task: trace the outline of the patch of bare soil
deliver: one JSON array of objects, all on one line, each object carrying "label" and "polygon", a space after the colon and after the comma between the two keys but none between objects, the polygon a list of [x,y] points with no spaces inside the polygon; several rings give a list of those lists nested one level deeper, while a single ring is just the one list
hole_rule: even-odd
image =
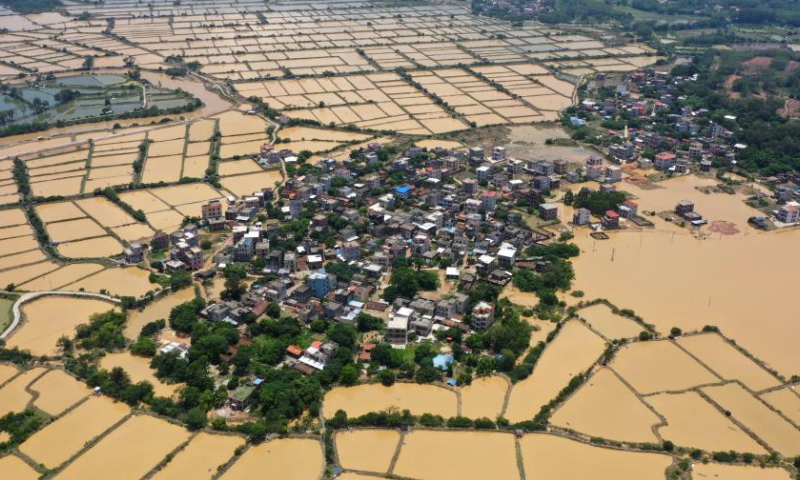
[{"label": "patch of bare soil", "polygon": [[734,235],[740,232],[734,223],[726,221],[721,221],[713,221],[711,222],[709,230],[714,233],[718,233],[724,235]]}]

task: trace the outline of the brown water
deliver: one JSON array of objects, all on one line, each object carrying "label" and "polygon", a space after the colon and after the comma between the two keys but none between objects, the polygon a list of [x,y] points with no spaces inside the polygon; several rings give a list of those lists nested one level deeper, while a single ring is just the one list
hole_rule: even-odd
[{"label": "brown water", "polygon": [[138,338],[142,328],[148,323],[160,319],[168,320],[170,311],[176,306],[191,300],[194,298],[194,288],[190,287],[158,299],[149,305],[143,311],[133,311],[128,318],[124,332],[126,337],[132,339]]},{"label": "brown water", "polygon": [[587,435],[620,441],[639,442],[658,442],[652,427],[661,420],[609,369],[600,369],[571,397],[553,415],[551,421],[553,425],[574,430]]},{"label": "brown water", "polygon": [[771,367],[786,375],[795,374],[800,355],[793,339],[800,335],[800,323],[791,320],[795,315],[791,303],[785,300],[794,296],[790,272],[800,270],[800,255],[793,254],[800,239],[800,230],[761,234],[747,233],[699,241],[691,236],[665,231],[642,233],[611,233],[612,240],[596,242],[578,230],[576,240],[583,252],[574,262],[576,277],[574,288],[583,290],[589,298],[607,298],[620,307],[631,308],[665,335],[674,325],[690,332],[709,324],[718,325],[725,334]]},{"label": "brown water", "polygon": [[674,444],[690,448],[697,448],[709,451],[728,451],[749,452],[757,454],[765,454],[766,450],[696,392],[690,391],[685,393],[675,394],[659,394],[646,397],[645,401],[654,407],[660,414],[666,418],[667,425],[659,427],[659,432],[663,439],[671,440]]},{"label": "brown water", "polygon": [[531,376],[515,385],[510,396],[505,416],[512,422],[530,420],[538,413],[540,409],[558,394],[569,382],[573,376],[586,370],[598,359],[603,352],[605,343],[602,339],[578,321],[569,321],[561,330],[555,340],[546,347]]},{"label": "brown water", "polygon": [[53,416],[57,416],[61,414],[68,408],[85,398],[90,394],[92,390],[84,384],[62,370],[55,369],[50,371],[31,385],[29,389],[39,394],[38,398],[34,402],[34,406]]},{"label": "brown water", "polygon": [[623,451],[589,445],[556,436],[545,434],[530,434],[519,440],[526,480],[574,480],[578,479],[609,480],[627,479],[632,480],[664,480],[666,468],[673,462],[670,456],[660,454]]},{"label": "brown water", "polygon": [[637,337],[644,329],[641,325],[630,319],[619,315],[615,315],[607,305],[601,303],[590,307],[579,310],[578,315],[585,320],[606,339],[610,340]]},{"label": "brown water", "polygon": [[130,268],[111,268],[64,287],[67,290],[76,291],[82,288],[86,291],[93,292],[99,292],[104,289],[114,295],[129,296],[139,297],[148,291],[157,289],[159,286],[149,283],[149,272],[138,268],[128,267]]},{"label": "brown water", "polygon": [[778,468],[762,468],[754,466],[728,465],[712,464],[697,464],[693,466],[692,477],[695,480],[708,480],[712,479],[717,480],[789,480],[791,477],[786,470]]},{"label": "brown water", "polygon": [[104,268],[102,265],[94,263],[77,263],[70,264],[41,276],[20,286],[19,288],[30,291],[45,291],[54,290],[85,277],[98,272]]},{"label": "brown water", "polygon": [[55,421],[33,435],[20,446],[20,451],[33,459],[49,468],[55,468],[70,458],[84,447],[86,443],[95,438],[130,413],[130,409],[124,404],[120,402],[114,402],[104,397],[97,396],[89,399],[64,416]]},{"label": "brown water", "polygon": [[175,392],[179,385],[162,383],[154,374],[154,370],[150,368],[149,359],[132,355],[128,352],[116,353],[106,354],[100,361],[100,367],[109,371],[116,367],[120,367],[128,373],[132,382],[149,381],[153,386],[155,395],[160,396],[171,397]]},{"label": "brown water", "polygon": [[364,430],[342,431],[337,433],[335,439],[339,462],[344,469],[382,473],[387,473],[400,439],[400,432],[393,430],[368,429]]},{"label": "brown water", "polygon": [[0,385],[1,385],[18,373],[19,370],[13,365],[0,364]]},{"label": "brown water", "polygon": [[319,440],[303,439],[276,439],[252,447],[243,454],[219,480],[263,480],[266,471],[272,478],[290,480],[317,480],[321,475],[324,469],[323,454]]},{"label": "brown water", "polygon": [[797,425],[800,426],[800,395],[798,395],[794,387],[786,387],[760,395],[761,399],[778,410]]},{"label": "brown water", "polygon": [[519,472],[516,460],[514,435],[508,433],[452,431],[436,431],[416,430],[406,435],[399,457],[393,471],[395,475],[423,480],[483,480],[491,478],[493,480],[519,480]]},{"label": "brown water", "polygon": [[40,477],[39,473],[18,457],[13,454],[0,458],[0,472],[2,472],[3,479],[14,480],[36,480]]},{"label": "brown water", "polygon": [[678,391],[706,384],[716,383],[721,380],[670,341],[662,340],[661,341],[639,342],[623,346],[616,354],[610,366],[636,389],[641,394],[646,394],[667,391]]},{"label": "brown water", "polygon": [[90,318],[93,314],[105,312],[114,308],[112,303],[100,300],[84,298],[57,296],[45,296],[23,305],[22,310],[25,320],[17,328],[8,339],[8,345],[30,350],[36,355],[58,355],[57,341],[62,336],[74,337],[75,329],[78,325],[88,323]]},{"label": "brown water", "polygon": [[682,337],[677,340],[678,345],[684,348],[721,377],[728,380],[739,380],[749,388],[755,391],[759,391],[780,385],[780,381],[767,371],[742,353],[720,336],[714,333]]},{"label": "brown water", "polygon": [[737,384],[733,383],[722,386],[706,387],[701,390],[725,409],[732,413],[732,417],[740,422],[777,451],[786,456],[792,456],[800,454],[800,431],[762,403]]},{"label": "brown water", "polygon": [[502,377],[498,376],[488,376],[474,379],[471,385],[465,386],[460,389],[461,401],[461,415],[473,419],[484,417],[494,420],[501,414],[507,391],[511,388],[509,381]]},{"label": "brown water", "polygon": [[373,412],[385,411],[391,408],[401,411],[407,409],[417,416],[426,413],[437,414],[447,418],[457,415],[457,398],[455,392],[438,386],[409,383],[397,383],[390,387],[386,387],[378,384],[362,385],[351,387],[336,387],[326,394],[324,402],[325,417],[330,418],[340,409],[346,411],[350,417],[354,417]]},{"label": "brown water", "polygon": [[150,470],[169,453],[189,438],[189,433],[181,427],[147,415],[139,415],[131,418],[108,435],[55,476],[54,479],[61,480],[111,479],[118,480],[137,480]]},{"label": "brown water", "polygon": [[244,439],[238,436],[226,435],[218,435],[201,432],[191,440],[189,444],[165,467],[153,476],[151,480],[182,480],[186,479],[199,480],[207,480],[213,477],[217,472],[217,468],[232,458],[236,449],[244,443]]},{"label": "brown water", "polygon": [[26,387],[37,377],[45,372],[45,368],[37,367],[26,371],[4,385],[0,391],[0,418],[11,412],[22,412],[33,398],[31,394],[26,391]]},{"label": "brown water", "polygon": [[283,178],[279,170],[269,171],[249,174],[223,178],[220,181],[223,187],[235,195],[240,197],[247,196],[263,188],[274,188],[283,182]]}]

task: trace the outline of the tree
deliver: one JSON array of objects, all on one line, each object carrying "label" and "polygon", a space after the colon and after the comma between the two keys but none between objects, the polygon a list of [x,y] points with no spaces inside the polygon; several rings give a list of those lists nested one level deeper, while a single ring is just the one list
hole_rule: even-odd
[{"label": "tree", "polygon": [[388,369],[384,369],[379,372],[378,376],[380,381],[382,385],[386,386],[390,386],[395,383],[396,377],[393,371]]},{"label": "tree", "polygon": [[572,204],[574,200],[574,194],[571,190],[567,190],[565,194],[563,199],[563,203],[568,206],[572,205]]},{"label": "tree", "polygon": [[341,370],[339,376],[339,380],[342,385],[347,386],[352,386],[358,384],[359,372],[356,366],[352,364],[343,366]]},{"label": "tree", "polygon": [[373,316],[363,312],[360,312],[356,317],[356,326],[359,332],[379,331],[383,329],[384,323],[382,319],[378,317]]},{"label": "tree", "polygon": [[268,306],[266,310],[266,314],[271,318],[279,318],[281,314],[281,312],[280,305],[276,302],[271,302]]}]

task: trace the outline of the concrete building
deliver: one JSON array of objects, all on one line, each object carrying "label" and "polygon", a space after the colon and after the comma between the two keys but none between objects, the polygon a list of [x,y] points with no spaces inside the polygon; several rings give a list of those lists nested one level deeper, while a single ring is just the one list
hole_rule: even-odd
[{"label": "concrete building", "polygon": [[312,273],[307,277],[306,282],[310,289],[313,296],[317,298],[323,298],[336,286],[336,276],[328,273],[323,269],[321,269]]},{"label": "concrete building", "polygon": [[574,211],[573,216],[573,224],[576,225],[581,226],[589,224],[591,212],[585,208],[579,208]]},{"label": "concrete building", "polygon": [[558,218],[558,209],[556,205],[551,203],[544,203],[539,205],[539,212],[541,220],[554,220]]},{"label": "concrete building", "polygon": [[473,307],[472,314],[472,325],[475,330],[484,330],[490,327],[494,323],[495,312],[494,305],[487,302],[482,301]]}]

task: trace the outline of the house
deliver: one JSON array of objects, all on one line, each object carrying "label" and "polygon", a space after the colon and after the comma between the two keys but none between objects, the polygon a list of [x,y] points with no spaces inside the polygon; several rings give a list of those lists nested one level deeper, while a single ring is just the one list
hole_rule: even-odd
[{"label": "house", "polygon": [[677,158],[675,153],[669,152],[663,152],[655,155],[654,165],[656,169],[665,170],[675,166],[677,162]]},{"label": "house", "polygon": [[251,400],[256,389],[256,387],[248,385],[243,385],[230,392],[228,396],[227,402],[231,409],[241,411],[248,408]]},{"label": "house", "polygon": [[306,282],[313,296],[317,298],[323,298],[336,286],[336,276],[332,274],[328,274],[323,268],[319,270],[314,272],[307,277]]},{"label": "house", "polygon": [[494,305],[485,301],[481,301],[473,307],[472,314],[472,326],[477,330],[484,330],[488,328],[493,324],[495,315]]},{"label": "house", "polygon": [[574,211],[573,216],[573,224],[576,225],[581,226],[589,224],[591,212],[586,208],[579,208]]},{"label": "house", "polygon": [[539,205],[539,212],[541,220],[554,220],[558,218],[558,210],[556,205],[551,203],[544,203]]},{"label": "house", "polygon": [[405,316],[399,316],[395,315],[388,323],[385,332],[385,340],[389,343],[395,345],[405,345],[407,341],[409,321],[409,318]]},{"label": "house", "polygon": [[606,229],[614,229],[619,228],[619,221],[620,215],[616,212],[612,210],[608,210],[605,214],[601,219],[601,225]]},{"label": "house", "polygon": [[515,263],[516,257],[516,248],[512,245],[508,243],[503,243],[500,248],[497,254],[498,264],[503,268],[511,269]]},{"label": "house", "polygon": [[775,217],[778,221],[782,223],[789,224],[797,223],[799,218],[800,210],[800,203],[794,202],[787,202],[786,204],[781,206],[776,212]]},{"label": "house", "polygon": [[131,243],[128,248],[125,248],[124,251],[125,258],[127,262],[132,264],[142,262],[144,259],[144,250],[142,245],[138,243]]},{"label": "house", "polygon": [[693,212],[695,206],[693,202],[687,199],[683,199],[679,201],[674,210],[676,214],[682,217],[685,217],[687,213]]},{"label": "house", "polygon": [[202,220],[207,223],[211,220],[218,220],[223,218],[222,205],[219,200],[211,200],[206,204],[202,205],[201,210]]},{"label": "house", "polygon": [[626,219],[634,219],[638,214],[638,204],[630,200],[625,200],[618,208],[620,216]]}]

